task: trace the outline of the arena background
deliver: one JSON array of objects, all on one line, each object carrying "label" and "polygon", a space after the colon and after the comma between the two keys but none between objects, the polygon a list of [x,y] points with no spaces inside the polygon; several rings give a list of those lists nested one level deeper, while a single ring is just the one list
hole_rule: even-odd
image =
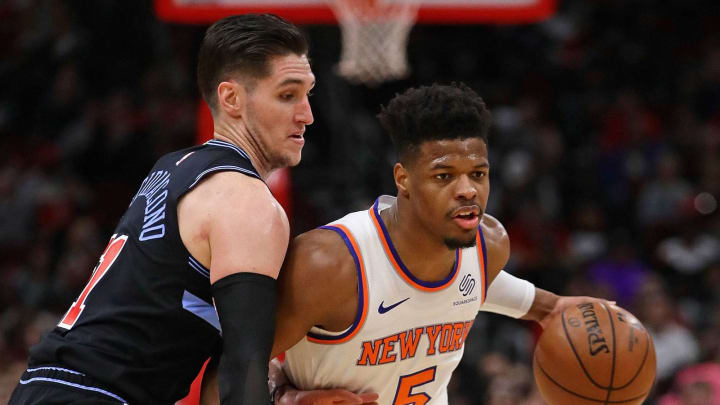
[{"label": "arena background", "polygon": [[[417,25],[410,34],[408,56],[412,71],[408,79],[371,87],[349,84],[333,72],[341,50],[340,31],[335,24],[302,25],[309,37],[317,86],[312,101],[316,122],[308,128],[302,164],[289,172],[293,235],[352,211],[366,208],[378,194],[395,192],[391,175],[392,151],[375,118],[380,106],[408,86],[462,80],[483,95],[494,115],[490,145],[492,189],[488,212],[499,218],[508,229],[513,246],[508,271],[558,293],[609,297],[636,314],[653,333],[658,357],[658,380],[648,405],[720,405],[720,214],[720,5],[717,1],[567,0],[558,2],[556,16],[538,23],[518,25]],[[6,401],[26,363],[27,348],[56,323],[86,282],[114,226],[152,163],[160,154],[196,143],[197,92],[194,80],[195,59],[205,25],[160,22],[150,1],[8,0],[0,3],[0,403]],[[537,328],[528,323],[480,313],[466,345],[466,354],[451,383],[451,404],[527,405],[543,403],[534,391],[530,363]]]}]

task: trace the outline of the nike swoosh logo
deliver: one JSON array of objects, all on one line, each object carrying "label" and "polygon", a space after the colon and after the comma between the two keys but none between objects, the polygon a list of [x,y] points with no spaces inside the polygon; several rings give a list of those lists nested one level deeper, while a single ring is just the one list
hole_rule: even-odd
[{"label": "nike swoosh logo", "polygon": [[389,306],[385,307],[383,306],[384,302],[383,300],[378,308],[378,311],[381,315],[391,310],[401,304],[410,299],[410,297],[407,298]]}]

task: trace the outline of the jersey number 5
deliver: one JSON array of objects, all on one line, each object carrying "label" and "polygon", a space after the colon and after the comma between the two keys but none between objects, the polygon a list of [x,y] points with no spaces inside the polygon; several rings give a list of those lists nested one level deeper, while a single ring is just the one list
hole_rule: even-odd
[{"label": "jersey number 5", "polygon": [[89,281],[81,293],[79,297],[73,304],[59,323],[58,326],[65,329],[71,329],[81,314],[85,307],[85,302],[89,294],[114,262],[123,248],[128,238],[127,235],[118,236],[114,234],[109,243],[105,249],[98,262]]},{"label": "jersey number 5", "polygon": [[406,375],[400,377],[393,405],[425,405],[430,401],[431,397],[426,392],[412,393],[413,388],[434,381],[436,372],[436,366],[433,366],[415,373]]}]

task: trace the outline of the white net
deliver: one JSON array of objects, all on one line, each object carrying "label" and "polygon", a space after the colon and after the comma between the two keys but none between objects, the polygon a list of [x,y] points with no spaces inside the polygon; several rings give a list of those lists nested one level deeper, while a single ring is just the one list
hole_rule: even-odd
[{"label": "white net", "polygon": [[341,58],[337,68],[339,74],[351,82],[374,86],[386,81],[401,79],[408,75],[407,50],[408,36],[416,19],[419,6],[418,0],[328,0],[338,20],[341,30],[343,44]]}]

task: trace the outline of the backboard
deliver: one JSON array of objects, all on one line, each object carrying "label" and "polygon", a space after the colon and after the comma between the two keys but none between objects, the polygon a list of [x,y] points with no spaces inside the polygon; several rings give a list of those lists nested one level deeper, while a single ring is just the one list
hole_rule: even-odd
[{"label": "backboard", "polygon": [[[336,19],[326,0],[155,0],[156,11],[159,18],[166,21],[187,23],[208,24],[228,15],[255,12],[268,12],[276,14],[298,24],[337,24]],[[417,23],[438,24],[508,23],[527,23],[541,20],[553,15],[557,0],[419,0],[420,6],[417,17]]]}]

